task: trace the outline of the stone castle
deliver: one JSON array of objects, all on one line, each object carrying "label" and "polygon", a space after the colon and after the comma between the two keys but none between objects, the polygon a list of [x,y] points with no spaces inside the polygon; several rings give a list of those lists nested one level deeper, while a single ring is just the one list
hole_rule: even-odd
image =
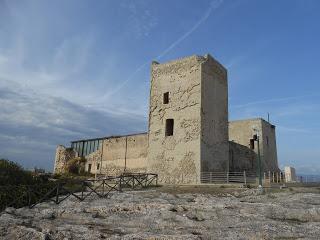
[{"label": "stone castle", "polygon": [[200,177],[202,172],[228,172],[247,171],[256,172],[257,166],[257,143],[254,139],[254,135],[258,132],[260,141],[260,151],[263,171],[278,171],[275,126],[261,118],[233,121],[228,122],[228,90],[227,71],[219,62],[209,55],[203,56],[192,56],[164,63],[152,62],[151,69],[151,82],[148,132],[123,136],[114,136],[92,139],[86,139],[71,142],[71,147],[58,146],[56,152],[54,172],[59,173],[63,172],[69,160],[76,157],[85,157],[85,171],[95,173],[110,175],[117,175],[123,172],[150,172],[159,174],[159,182],[164,183],[200,183]]}]

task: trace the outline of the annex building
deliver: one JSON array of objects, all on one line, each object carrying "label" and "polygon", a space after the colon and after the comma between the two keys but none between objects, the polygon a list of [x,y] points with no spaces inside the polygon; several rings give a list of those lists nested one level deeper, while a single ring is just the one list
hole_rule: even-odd
[{"label": "annex building", "polygon": [[150,172],[159,174],[159,182],[164,183],[200,183],[200,176],[202,172],[250,171],[255,172],[257,167],[257,143],[254,139],[254,135],[258,133],[260,141],[260,149],[263,171],[278,171],[275,126],[261,118],[233,121],[228,121],[228,86],[227,71],[219,62],[209,55],[203,56],[192,56],[164,63],[152,62],[151,67],[151,83],[149,109],[149,119],[148,132],[121,136],[115,136],[71,141],[71,147],[58,146],[56,152],[54,172],[59,173],[64,171],[68,161],[76,157],[85,157],[85,171],[95,173],[110,175],[117,175],[123,172]]}]

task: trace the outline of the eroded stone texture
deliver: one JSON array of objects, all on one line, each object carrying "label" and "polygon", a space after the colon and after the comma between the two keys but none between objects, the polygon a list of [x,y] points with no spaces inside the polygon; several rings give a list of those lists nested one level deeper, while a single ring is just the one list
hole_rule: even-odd
[{"label": "eroded stone texture", "polygon": [[64,173],[66,170],[67,161],[77,156],[77,153],[71,148],[66,148],[65,146],[59,145],[58,145],[56,149],[55,161],[54,168],[54,173]]},{"label": "eroded stone texture", "polygon": [[[0,239],[42,240],[47,239],[57,240],[70,239],[161,239],[250,239],[319,239],[320,233],[320,198],[319,191],[309,194],[310,188],[290,191],[278,191],[261,195],[256,189],[234,189],[233,191],[219,188],[213,189],[207,186],[200,191],[199,187],[188,192],[189,187],[180,189],[175,188],[168,192],[159,188],[148,191],[138,191],[114,193],[107,198],[99,198],[95,195],[90,196],[80,203],[73,195],[58,205],[51,202],[38,204],[32,210],[27,207],[19,209],[8,209],[0,215]],[[207,193],[203,192],[206,188]]]},{"label": "eroded stone texture", "polygon": [[[124,136],[110,137],[103,139],[102,144],[97,151],[93,152],[88,155],[84,156],[86,160],[85,167],[85,171],[95,174],[118,175],[124,172],[146,172],[147,152],[148,138],[146,132],[141,134],[139,134]],[[63,173],[68,160],[78,155],[79,154],[70,148],[66,148],[63,146],[58,146],[57,151],[55,165],[55,173]]]},{"label": "eroded stone texture", "polygon": [[[199,183],[200,171],[226,171],[228,162],[228,113],[227,106],[228,102],[227,85],[227,74],[225,69],[215,60],[210,55],[204,57],[200,56],[193,56],[162,64],[152,63],[150,102],[149,126],[148,171],[159,173],[159,181],[165,183]],[[166,119],[174,119],[174,132],[172,136],[166,136]],[[164,103],[164,94],[169,92],[169,103]]]},{"label": "eroded stone texture", "polygon": [[117,175],[125,171],[128,172],[146,172],[147,144],[147,134],[137,134],[135,135],[118,137],[108,138],[103,141],[102,152],[102,164],[101,173],[109,175]]},{"label": "eroded stone texture", "polygon": [[[200,66],[204,59],[195,55],[191,57],[163,64],[152,63],[149,121],[149,136],[148,159],[148,171],[159,173],[159,181],[163,183],[186,183],[199,182],[200,162],[200,142],[201,120],[200,115],[201,93],[201,75]],[[165,131],[166,119],[174,119],[174,132],[172,136],[165,136]],[[169,103],[163,104],[164,93],[169,92]],[[183,162],[187,159],[187,163]]]}]

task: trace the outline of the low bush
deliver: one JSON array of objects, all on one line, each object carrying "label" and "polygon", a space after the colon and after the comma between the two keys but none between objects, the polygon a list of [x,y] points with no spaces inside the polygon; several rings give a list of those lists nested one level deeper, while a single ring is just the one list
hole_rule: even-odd
[{"label": "low bush", "polygon": [[16,185],[23,184],[27,185],[30,184],[34,184],[37,180],[37,179],[33,177],[32,173],[23,169],[20,165],[14,162],[4,159],[0,159],[0,186],[5,185]]},{"label": "low bush", "polygon": [[[48,182],[46,183],[30,185],[14,185],[0,186],[0,211],[4,210],[7,206],[18,208],[32,204],[36,202],[43,196],[56,186],[57,182]],[[54,196],[55,192],[54,192],[50,195]]]}]

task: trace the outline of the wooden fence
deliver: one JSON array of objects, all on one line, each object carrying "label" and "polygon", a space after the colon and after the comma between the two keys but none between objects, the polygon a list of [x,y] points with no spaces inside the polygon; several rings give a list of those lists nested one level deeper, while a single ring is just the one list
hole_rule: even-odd
[{"label": "wooden fence", "polygon": [[[48,201],[58,204],[73,195],[77,200],[82,201],[91,195],[94,194],[101,198],[107,198],[111,192],[120,192],[125,189],[132,188],[130,189],[144,188],[149,186],[158,184],[158,175],[151,173],[125,173],[118,176],[111,176],[100,179],[74,180],[66,180],[47,183],[46,185],[16,186],[6,186],[0,187],[0,193],[6,193],[1,195],[0,196],[0,200],[3,201],[0,207],[2,211],[7,207],[14,207],[16,208],[26,206],[32,208],[41,202]],[[15,190],[19,189],[19,191]]]}]

